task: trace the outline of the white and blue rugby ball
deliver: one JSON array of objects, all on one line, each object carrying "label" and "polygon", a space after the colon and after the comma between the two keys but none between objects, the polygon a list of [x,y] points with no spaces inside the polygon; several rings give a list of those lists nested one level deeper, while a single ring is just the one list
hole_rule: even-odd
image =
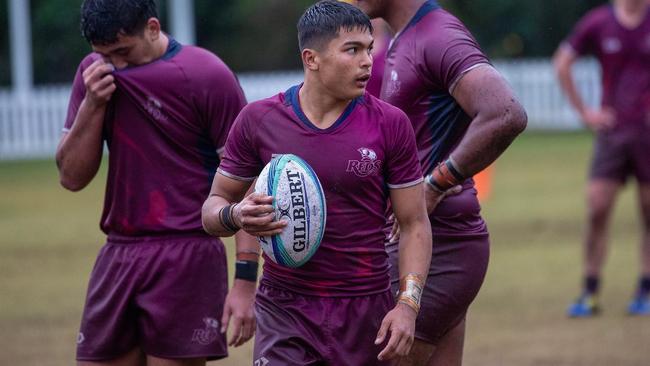
[{"label": "white and blue rugby ball", "polygon": [[275,155],[261,172],[255,185],[255,192],[275,197],[273,204],[275,210],[276,220],[286,220],[288,224],[281,234],[258,238],[261,246],[268,257],[278,264],[288,267],[298,267],[304,264],[314,255],[322,240],[326,224],[326,205],[324,193],[319,180],[312,168],[301,158],[292,154]]}]

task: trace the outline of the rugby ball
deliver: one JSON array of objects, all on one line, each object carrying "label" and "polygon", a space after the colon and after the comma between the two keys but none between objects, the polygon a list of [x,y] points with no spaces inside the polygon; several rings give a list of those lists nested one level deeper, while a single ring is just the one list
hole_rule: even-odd
[{"label": "rugby ball", "polygon": [[284,220],[288,222],[282,233],[272,236],[258,237],[259,242],[266,255],[275,262],[283,266],[295,268],[303,265],[314,255],[320,244],[324,234],[326,223],[326,205],[324,193],[319,180],[312,168],[300,157],[290,154],[282,154],[274,156],[261,172],[255,185],[255,192],[273,196],[276,220]]}]

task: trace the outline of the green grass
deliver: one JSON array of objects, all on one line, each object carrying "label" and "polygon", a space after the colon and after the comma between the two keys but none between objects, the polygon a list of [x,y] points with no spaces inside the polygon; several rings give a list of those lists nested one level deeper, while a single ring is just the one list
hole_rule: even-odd
[{"label": "green grass", "polygon": [[[464,365],[550,366],[555,365],[648,365],[650,358],[650,318],[629,318],[624,315],[625,305],[635,286],[638,264],[637,254],[640,228],[637,213],[635,189],[628,187],[621,196],[613,220],[611,234],[612,244],[605,274],[602,301],[604,312],[600,318],[587,320],[569,320],[563,315],[567,304],[577,295],[579,287],[581,242],[584,229],[584,187],[592,137],[586,134],[529,134],[521,137],[496,165],[494,190],[483,211],[492,235],[491,263],[484,286],[469,313]],[[82,192],[70,193],[59,187],[53,161],[0,163],[0,321],[0,365],[68,365],[73,363],[75,341],[88,276],[103,239],[98,226],[105,180],[105,166],[92,184]],[[251,342],[240,349],[231,349],[231,358],[214,364],[225,365],[251,364]]]}]

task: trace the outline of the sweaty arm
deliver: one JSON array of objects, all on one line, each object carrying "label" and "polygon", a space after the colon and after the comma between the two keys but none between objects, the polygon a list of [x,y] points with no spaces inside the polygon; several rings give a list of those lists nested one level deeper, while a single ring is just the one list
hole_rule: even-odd
[{"label": "sweaty arm", "polygon": [[400,284],[400,292],[397,305],[383,319],[376,343],[381,344],[389,331],[390,335],[388,343],[378,356],[380,360],[390,359],[394,357],[408,355],[414,340],[415,322],[419,308],[419,300],[428,272],[431,258],[432,248],[431,229],[425,206],[424,199],[423,184],[419,184],[407,188],[391,189],[390,195],[394,213],[401,226],[401,232],[399,254]]},{"label": "sweaty arm", "polygon": [[82,72],[83,81],[86,91],[74,118],[74,122],[70,130],[64,133],[57,148],[56,160],[62,186],[72,191],[77,191],[83,189],[93,179],[101,163],[103,144],[102,136],[103,122],[107,104],[116,88],[113,77],[110,73],[114,70],[111,65],[100,59],[94,62]]},{"label": "sweaty arm", "polygon": [[504,78],[492,67],[492,66],[486,65],[469,70],[457,83],[451,94],[462,108],[472,119],[464,137],[451,155],[457,169],[463,176],[468,177],[481,171],[497,159],[500,155],[525,128],[527,123],[527,116],[525,111],[514,95],[512,90]]}]

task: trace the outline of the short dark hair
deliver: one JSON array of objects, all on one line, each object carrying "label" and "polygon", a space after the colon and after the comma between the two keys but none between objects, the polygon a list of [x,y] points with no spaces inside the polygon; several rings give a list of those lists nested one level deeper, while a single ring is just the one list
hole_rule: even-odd
[{"label": "short dark hair", "polygon": [[84,38],[92,44],[106,45],[115,43],[119,33],[132,36],[138,34],[142,34],[149,18],[158,16],[157,8],[155,0],[84,0],[81,6],[81,32]]},{"label": "short dark hair", "polygon": [[323,0],[307,8],[297,24],[299,47],[301,51],[308,48],[320,49],[330,41],[338,36],[339,31],[342,29],[349,31],[356,29],[363,31],[373,32],[373,28],[368,16],[355,6],[342,2],[334,0]]}]

